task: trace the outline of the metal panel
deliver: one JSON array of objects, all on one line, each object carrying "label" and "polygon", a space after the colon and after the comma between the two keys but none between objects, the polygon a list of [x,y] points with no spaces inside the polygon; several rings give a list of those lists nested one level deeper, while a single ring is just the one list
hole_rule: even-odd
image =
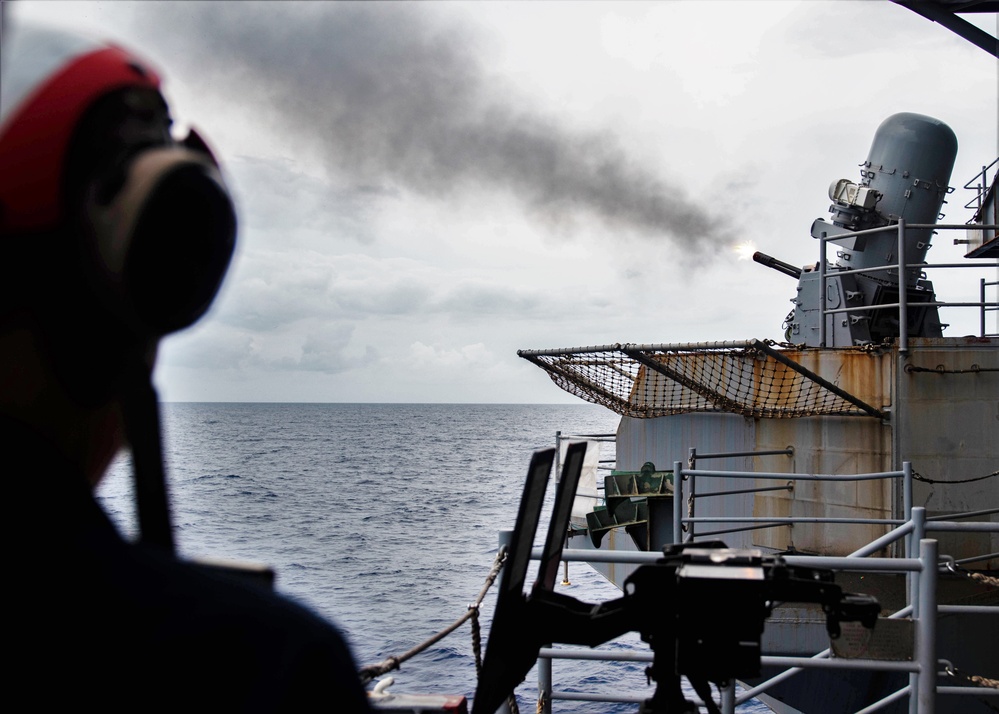
[{"label": "metal panel", "polygon": [[[897,376],[900,393],[906,395],[900,423],[899,448],[903,458],[911,461],[918,476],[934,483],[918,482],[914,485],[914,505],[926,507],[930,516],[999,508],[999,476],[988,477],[999,468],[999,338],[966,337],[913,340],[910,344],[910,357]],[[939,535],[941,552],[960,558],[982,553],[999,553],[999,534],[965,533]],[[981,562],[976,567],[999,567],[999,558],[988,564]],[[978,520],[999,520],[996,513]]]}]

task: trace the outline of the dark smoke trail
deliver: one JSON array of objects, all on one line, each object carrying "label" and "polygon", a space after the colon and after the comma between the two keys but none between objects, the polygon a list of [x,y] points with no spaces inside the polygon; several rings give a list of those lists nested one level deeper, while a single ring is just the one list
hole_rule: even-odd
[{"label": "dark smoke trail", "polygon": [[330,169],[364,185],[386,184],[427,195],[444,196],[473,185],[512,193],[536,214],[554,223],[570,222],[582,212],[600,218],[609,228],[622,228],[653,237],[666,236],[693,253],[715,244],[721,221],[685,198],[656,172],[624,155],[611,133],[570,133],[534,112],[496,103],[470,28],[447,22],[435,7],[419,4],[274,3],[265,5],[246,3],[142,3],[136,18],[148,32],[155,27],[159,44],[169,46],[179,61],[194,62],[219,91],[230,92],[234,101],[266,107],[290,133],[316,141]]}]

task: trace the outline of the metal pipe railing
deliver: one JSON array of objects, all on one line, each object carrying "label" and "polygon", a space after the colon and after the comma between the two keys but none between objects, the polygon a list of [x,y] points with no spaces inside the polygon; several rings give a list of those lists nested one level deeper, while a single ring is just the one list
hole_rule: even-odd
[{"label": "metal pipe railing", "polygon": [[[772,527],[775,522],[790,525],[796,522],[883,525],[897,526],[906,522],[901,519],[862,519],[781,517],[695,517],[697,477],[719,477],[739,479],[754,479],[785,480],[793,484],[794,480],[819,481],[856,481],[901,478],[903,483],[903,512],[908,517],[912,502],[912,470],[910,462],[904,462],[902,470],[851,475],[831,474],[804,474],[780,472],[754,472],[709,470],[684,467],[682,462],[674,461],[674,492],[673,511],[674,543],[690,541],[695,537],[695,524],[700,522],[755,523]],[[701,455],[693,448],[689,450],[688,464],[695,465],[698,460],[709,458],[713,459],[734,456],[793,454],[793,447],[787,449],[763,452],[736,452],[732,454],[716,453]],[[684,500],[684,481],[690,481],[688,517],[683,518],[682,507]],[[739,528],[725,531],[711,531],[710,535],[718,535],[724,532],[738,532]]]},{"label": "metal pipe railing", "polygon": [[754,493],[780,491],[793,491],[793,485],[789,482],[787,486],[753,488],[751,489],[742,489],[704,493],[691,496],[691,498],[700,499],[711,497]]},{"label": "metal pipe railing", "polygon": [[[991,264],[956,263],[934,264],[922,263],[909,265],[906,261],[906,248],[905,233],[907,229],[956,230],[968,230],[969,224],[908,224],[900,218],[897,224],[830,236],[827,232],[820,233],[819,288],[820,319],[819,324],[819,347],[827,347],[826,315],[889,309],[897,309],[899,317],[899,352],[904,355],[908,352],[908,312],[910,304],[914,307],[977,307],[980,311],[980,336],[986,336],[985,316],[987,311],[999,310],[999,303],[986,303],[985,287],[987,283],[982,278],[980,289],[980,300],[976,302],[925,302],[909,303],[905,277],[906,271],[915,268],[923,269],[934,268],[991,268]],[[895,230],[898,234],[897,249],[897,261],[893,264],[862,268],[840,269],[836,265],[835,275],[846,275],[896,270],[899,282],[899,302],[867,306],[826,308],[827,278],[830,272],[827,257],[827,243],[850,238],[878,233]],[[999,229],[999,224],[974,224],[975,229],[994,230]]]},{"label": "metal pipe railing", "polygon": [[[810,658],[763,656],[760,664],[790,668],[767,681],[738,695],[733,692],[722,695],[723,712],[731,713],[736,705],[743,703],[807,668],[891,671],[910,673],[910,684],[866,707],[862,712],[874,712],[909,695],[911,711],[921,714],[933,714],[936,694],[992,694],[972,687],[937,687],[936,615],[956,613],[999,614],[999,607],[938,605],[936,600],[938,552],[937,541],[923,537],[926,531],[999,531],[999,523],[983,522],[927,522],[924,508],[911,506],[911,500],[906,500],[911,519],[847,557],[801,556],[782,556],[787,564],[862,572],[906,572],[913,584],[906,589],[909,605],[892,615],[891,620],[911,616],[915,621],[914,644],[915,658],[914,662],[886,662],[871,660],[828,660],[829,649]],[[639,702],[645,698],[555,691],[551,679],[551,663],[553,659],[575,659],[650,662],[654,656],[649,652],[628,652],[587,649],[546,647],[539,652],[539,687],[548,712],[553,699],[582,701]],[[661,557],[659,553],[643,552],[608,552],[583,549],[568,549],[563,552],[564,561],[608,562],[640,564],[656,562]],[[900,539],[914,540],[918,547],[917,557],[893,558],[873,558],[864,556],[882,549]],[[542,548],[532,550],[532,558],[540,559]],[[972,514],[953,514],[955,518],[983,514],[976,512]],[[903,469],[903,473],[911,474],[911,469]],[[899,472],[885,472],[896,477]],[[913,555],[909,547],[907,556]]]}]

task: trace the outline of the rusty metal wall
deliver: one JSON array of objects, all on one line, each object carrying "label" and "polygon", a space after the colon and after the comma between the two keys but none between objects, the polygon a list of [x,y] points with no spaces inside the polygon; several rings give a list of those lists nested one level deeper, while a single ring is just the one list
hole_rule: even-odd
[{"label": "rusty metal wall", "polygon": [[[702,453],[737,452],[795,448],[794,456],[741,457],[700,462],[702,469],[820,473],[866,473],[891,469],[890,428],[873,417],[810,417],[794,419],[752,419],[728,413],[676,415],[646,420],[622,419],[617,442],[619,468],[637,468],[650,457],[661,468],[677,459],[686,462],[690,446]],[[696,500],[697,516],[829,517],[891,518],[893,486],[887,481],[828,483],[797,481],[793,492],[776,491]],[[790,548],[826,555],[845,555],[887,532],[883,526],[849,526],[834,524],[802,524],[720,535],[732,547],[758,546],[780,551]],[[890,354],[829,350],[787,351],[788,356],[874,406],[887,406],[892,362]],[[780,485],[777,481],[701,478],[697,487],[698,493]],[[725,524],[697,526],[699,531],[725,529]]]},{"label": "rusty metal wall", "polygon": [[[917,473],[931,480],[955,481],[984,476],[999,469],[999,338],[933,338],[912,340],[910,357],[901,359],[896,350],[819,350],[787,351],[788,356],[866,402],[891,413],[891,419],[827,416],[792,419],[754,419],[726,413],[683,414],[649,419],[622,418],[617,441],[618,468],[637,471],[649,459],[659,468],[671,468],[673,460],[686,462],[690,446],[702,453],[795,448],[794,456],[742,457],[700,462],[703,469],[840,474],[871,473],[901,468],[902,461],[911,461]],[[792,493],[780,491],[697,500],[697,516],[819,517],[887,519],[901,517],[901,482],[887,480],[828,483],[797,481]],[[720,536],[734,547],[760,546],[778,551],[790,548],[825,555],[846,555],[888,531],[888,525],[801,524]],[[999,507],[999,477],[969,483],[937,484],[915,483],[914,505],[927,507],[930,516]],[[978,534],[940,535],[941,550],[959,558],[999,551],[999,535]],[[697,493],[745,488],[753,484],[739,479],[699,479]],[[725,525],[698,525],[698,531],[721,529]],[[761,479],[756,486],[776,485]]]},{"label": "rusty metal wall", "polygon": [[[909,357],[897,372],[898,392],[905,401],[899,426],[899,449],[921,477],[938,483],[915,482],[914,505],[927,507],[929,516],[999,508],[999,477],[983,478],[999,469],[999,338],[964,337],[911,340]],[[962,534],[934,534],[941,542],[940,551],[960,558],[982,553],[999,553],[999,534],[966,533]],[[976,519],[999,522],[999,513]],[[993,561],[990,567],[999,568],[999,562]]]}]

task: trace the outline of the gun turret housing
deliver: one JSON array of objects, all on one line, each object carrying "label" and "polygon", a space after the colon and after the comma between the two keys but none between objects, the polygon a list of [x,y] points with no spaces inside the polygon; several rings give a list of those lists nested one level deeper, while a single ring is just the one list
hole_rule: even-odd
[{"label": "gun turret housing", "polygon": [[[909,303],[934,302],[933,287],[918,267],[906,268],[904,282],[898,274],[898,230],[852,235],[856,232],[894,226],[904,219],[906,224],[925,225],[937,223],[946,195],[951,191],[948,184],[957,153],[957,139],[952,129],[937,119],[913,113],[900,113],[887,118],[878,128],[866,160],[861,165],[859,184],[842,178],[830,185],[830,220],[817,219],[810,230],[813,238],[827,238],[836,258],[827,265],[825,305],[820,305],[819,271],[807,269],[800,274],[795,308],[786,339],[812,346],[851,346],[883,341],[899,336],[898,318],[891,310],[864,310],[821,315],[824,309],[873,307],[898,303],[901,290],[906,290]],[[913,336],[938,337],[943,333],[935,307],[914,308],[908,312],[908,333]],[[906,265],[924,263],[933,228],[906,229],[903,245]],[[820,345],[820,322],[826,320],[826,345]],[[863,270],[868,272],[839,275],[840,271]]]}]

